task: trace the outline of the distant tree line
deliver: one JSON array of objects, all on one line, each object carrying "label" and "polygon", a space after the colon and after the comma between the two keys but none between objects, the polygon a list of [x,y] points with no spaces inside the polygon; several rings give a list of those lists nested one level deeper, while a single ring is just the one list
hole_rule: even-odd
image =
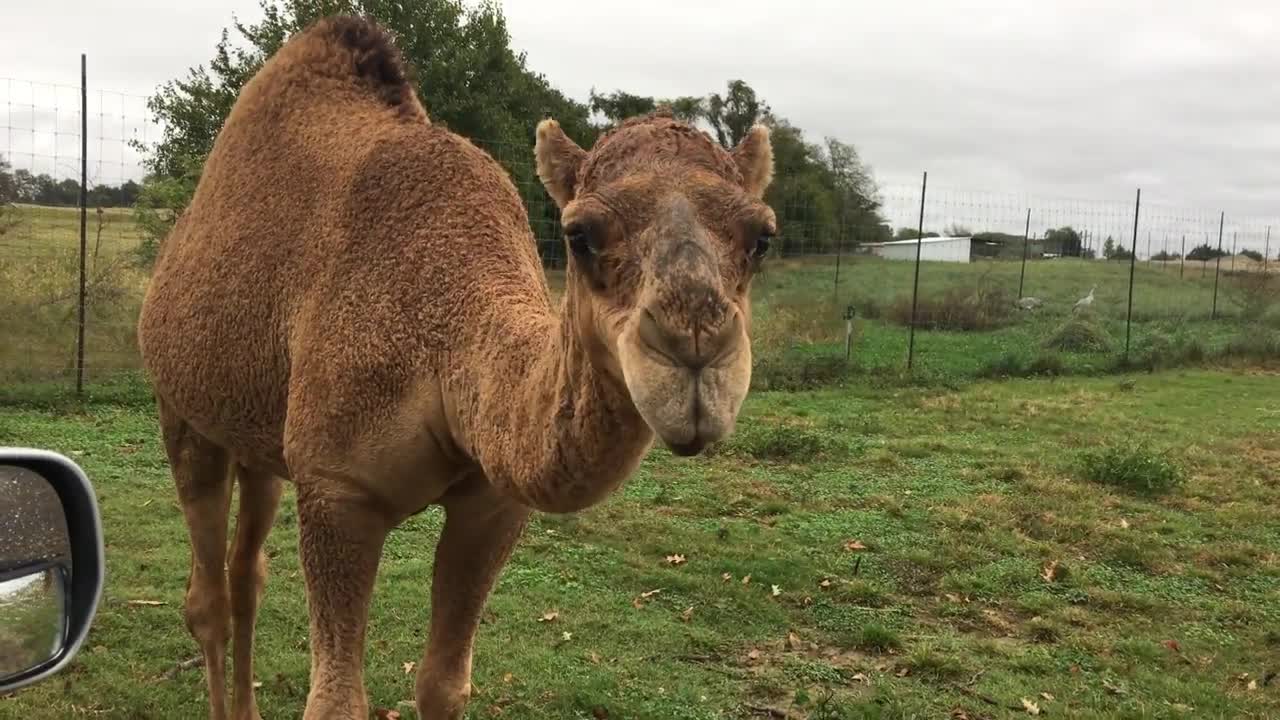
[{"label": "distant tree line", "polygon": [[[25,169],[13,169],[9,161],[0,156],[0,203],[16,203],[52,206],[79,206],[80,183],[72,179],[57,180],[46,174],[34,174]],[[123,207],[132,206],[139,196],[143,186],[131,180],[117,186],[102,184],[91,186],[88,195],[88,205],[94,207]]]},{"label": "distant tree line", "polygon": [[263,19],[257,24],[236,23],[224,32],[211,61],[160,87],[147,105],[165,128],[159,142],[138,146],[145,154],[146,177],[139,202],[139,218],[154,247],[189,200],[211,146],[241,87],[290,35],[322,16],[345,12],[371,17],[395,32],[432,121],[461,134],[488,150],[510,173],[530,209],[530,220],[537,238],[553,238],[558,213],[538,182],[532,158],[535,125],[545,116],[555,117],[571,138],[589,148],[604,130],[628,117],[664,109],[697,126],[722,145],[731,147],[758,121],[771,126],[776,176],[767,198],[779,216],[782,252],[802,245],[810,251],[892,236],[879,214],[880,203],[874,178],[854,146],[830,137],[814,143],[784,117],[772,111],[745,80],[730,80],[724,93],[661,99],[620,90],[602,94],[593,90],[585,103],[568,97],[527,65],[525,54],[512,49],[507,23],[495,1],[425,0],[262,0]]}]

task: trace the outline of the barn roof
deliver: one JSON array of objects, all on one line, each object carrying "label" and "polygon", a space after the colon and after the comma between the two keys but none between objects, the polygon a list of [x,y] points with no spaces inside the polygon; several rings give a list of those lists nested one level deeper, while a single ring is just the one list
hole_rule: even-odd
[{"label": "barn roof", "polygon": [[[863,247],[905,246],[903,245],[915,245],[919,242],[915,239],[901,240],[870,243],[864,243]],[[925,244],[947,242],[961,240],[972,240],[971,236],[953,236],[949,237],[933,237],[923,238],[919,240],[920,243]]]}]

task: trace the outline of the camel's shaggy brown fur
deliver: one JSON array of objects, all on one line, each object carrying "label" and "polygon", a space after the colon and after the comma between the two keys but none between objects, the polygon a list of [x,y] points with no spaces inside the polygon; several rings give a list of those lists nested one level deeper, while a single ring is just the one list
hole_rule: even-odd
[{"label": "camel's shaggy brown fur", "polygon": [[[417,676],[417,700],[421,717],[459,719],[470,692],[471,649],[482,605],[532,510],[573,511],[601,501],[632,472],[656,435],[679,453],[692,453],[730,432],[750,377],[748,288],[762,236],[773,233],[773,215],[760,201],[773,164],[763,128],[730,154],[687,126],[656,116],[627,123],[585,153],[546,120],[537,133],[538,172],[563,211],[573,257],[563,305],[553,310],[521,199],[500,166],[471,143],[429,122],[387,32],[362,19],[330,17],[296,35],[247,83],[216,141],[193,200],[162,248],[139,322],[139,343],[158,398],[162,431],[193,545],[185,618],[205,657],[212,718],[227,717],[224,681],[228,637],[233,640],[232,716],[257,720],[252,683],[253,625],[266,572],[262,548],[286,478],[297,488],[301,556],[308,592],[312,673],[305,718],[368,717],[361,670],[368,605],[383,540],[390,528],[432,503],[444,506],[447,520],[436,552],[429,642]],[[233,477],[241,486],[239,521],[228,553],[227,518]]]}]

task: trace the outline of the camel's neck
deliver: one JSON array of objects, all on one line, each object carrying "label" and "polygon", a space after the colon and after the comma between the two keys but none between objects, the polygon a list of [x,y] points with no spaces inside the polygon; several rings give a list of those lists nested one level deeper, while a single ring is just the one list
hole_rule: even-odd
[{"label": "camel's neck", "polygon": [[575,300],[570,289],[557,317],[548,315],[531,324],[528,318],[494,319],[495,331],[487,334],[492,346],[482,353],[484,366],[473,366],[465,374],[474,377],[474,392],[467,393],[472,401],[459,409],[465,446],[482,467],[492,484],[528,505],[548,512],[570,512],[591,506],[609,495],[633,472],[652,442],[652,433],[637,412],[623,383],[593,364],[591,350],[576,330]]}]

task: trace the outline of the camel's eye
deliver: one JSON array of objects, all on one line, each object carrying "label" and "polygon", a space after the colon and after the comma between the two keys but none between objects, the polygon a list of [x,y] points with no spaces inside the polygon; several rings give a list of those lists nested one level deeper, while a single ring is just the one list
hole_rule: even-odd
[{"label": "camel's eye", "polygon": [[574,256],[583,259],[589,259],[595,255],[598,250],[592,242],[586,228],[577,225],[566,228],[566,239],[570,249]]},{"label": "camel's eye", "polygon": [[769,232],[763,232],[757,240],[751,252],[752,257],[756,259],[760,259],[766,256],[771,246],[771,241],[774,235]]}]

